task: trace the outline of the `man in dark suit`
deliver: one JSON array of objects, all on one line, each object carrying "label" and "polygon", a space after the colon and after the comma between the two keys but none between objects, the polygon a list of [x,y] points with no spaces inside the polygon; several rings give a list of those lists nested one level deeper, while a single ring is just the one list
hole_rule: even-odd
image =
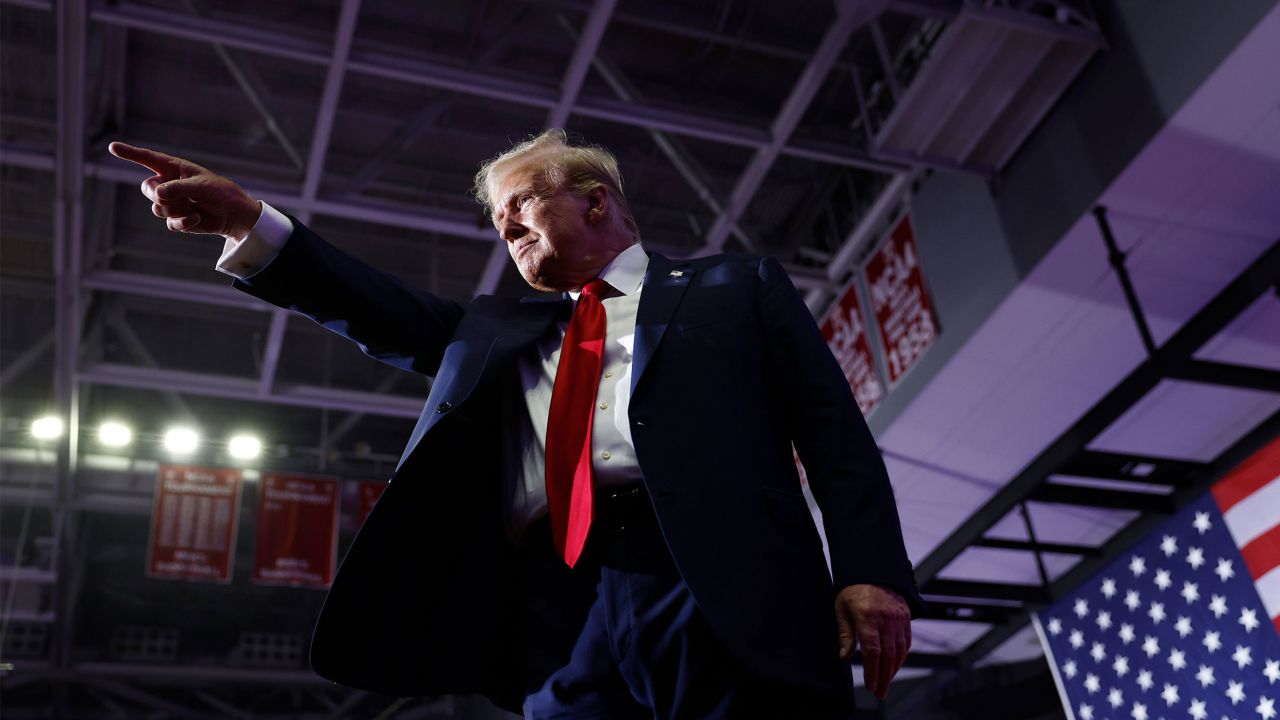
[{"label": "man in dark suit", "polygon": [[[867,686],[883,699],[910,646],[910,614],[921,607],[884,464],[839,368],[784,270],[774,259],[729,254],[681,261],[643,252],[613,156],[601,148],[572,146],[558,129],[535,137],[482,166],[475,188],[526,282],[548,295],[536,298],[477,297],[465,306],[418,291],[327,244],[297,221],[250,197],[233,182],[184,160],[114,142],[111,152],[153,170],[142,189],[170,230],[223,235],[226,246],[217,266],[243,291],[307,316],[384,362],[436,378],[429,398],[389,485],[344,560],[317,624],[310,657],[317,673],[346,685],[397,695],[478,692],[534,718],[630,718],[846,717],[851,706],[850,659],[860,646]],[[829,570],[802,494],[791,451],[795,446],[823,515],[830,556]]]}]

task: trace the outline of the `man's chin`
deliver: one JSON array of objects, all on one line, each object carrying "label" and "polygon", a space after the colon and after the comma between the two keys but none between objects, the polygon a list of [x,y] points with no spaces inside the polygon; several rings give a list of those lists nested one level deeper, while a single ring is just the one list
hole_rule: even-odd
[{"label": "man's chin", "polygon": [[543,292],[561,292],[570,288],[560,286],[554,279],[541,276],[535,276],[528,274],[521,270],[522,277],[529,286],[535,290]]}]

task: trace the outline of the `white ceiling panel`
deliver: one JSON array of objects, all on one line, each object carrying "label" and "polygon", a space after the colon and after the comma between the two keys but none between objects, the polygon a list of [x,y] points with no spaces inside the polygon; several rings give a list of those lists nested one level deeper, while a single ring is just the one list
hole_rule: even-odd
[{"label": "white ceiling panel", "polygon": [[[1099,546],[1139,515],[1134,511],[1099,508],[1084,508],[1059,504],[1030,501],[1027,505],[1037,539],[1043,542]],[[1024,524],[1018,512],[1014,511],[1008,514],[989,530],[987,535],[994,538],[1028,540]]]},{"label": "white ceiling panel", "polygon": [[1252,305],[1221,332],[1204,345],[1195,357],[1199,359],[1274,369],[1280,370],[1280,296],[1275,293],[1267,293],[1255,301]]},{"label": "white ceiling panel", "polygon": [[[1024,551],[976,547],[971,547],[962,552],[938,577],[949,579],[1040,586],[1041,582],[1034,554]],[[1062,574],[1079,561],[1079,557],[1046,552],[1043,556],[1046,571],[1051,581]]]},{"label": "white ceiling panel", "polygon": [[1280,395],[1255,391],[1179,381],[1164,381],[1097,437],[1089,449],[1132,453],[1197,461],[1211,460],[1280,407]]}]

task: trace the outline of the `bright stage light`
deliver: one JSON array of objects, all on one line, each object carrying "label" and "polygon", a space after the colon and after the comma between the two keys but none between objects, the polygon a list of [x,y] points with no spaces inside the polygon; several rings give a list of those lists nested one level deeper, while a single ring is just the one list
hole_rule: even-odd
[{"label": "bright stage light", "polygon": [[31,426],[31,433],[36,439],[43,440],[50,440],[58,438],[63,434],[64,426],[61,418],[51,415],[41,417],[35,420]]},{"label": "bright stage light", "polygon": [[234,436],[229,440],[228,447],[229,452],[232,457],[245,460],[253,459],[261,455],[262,445],[261,441],[257,437],[246,434],[240,434]]},{"label": "bright stage light", "polygon": [[122,447],[128,445],[132,440],[132,432],[130,428],[118,422],[112,421],[108,421],[103,423],[99,426],[98,435],[99,442],[104,445],[110,447]]},{"label": "bright stage light", "polygon": [[183,427],[171,429],[164,434],[164,447],[169,451],[176,454],[188,454],[195,451],[199,444],[198,434],[192,429]]}]

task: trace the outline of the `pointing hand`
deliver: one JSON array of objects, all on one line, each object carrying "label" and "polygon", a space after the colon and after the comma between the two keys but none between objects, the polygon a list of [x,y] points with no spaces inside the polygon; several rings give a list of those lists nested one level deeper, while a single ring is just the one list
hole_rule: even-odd
[{"label": "pointing hand", "polygon": [[113,141],[108,149],[115,156],[147,168],[155,174],[142,182],[141,191],[152,203],[152,213],[165,220],[170,231],[219,235],[235,241],[241,240],[252,230],[261,212],[261,204],[231,180],[194,163],[156,151]]}]

